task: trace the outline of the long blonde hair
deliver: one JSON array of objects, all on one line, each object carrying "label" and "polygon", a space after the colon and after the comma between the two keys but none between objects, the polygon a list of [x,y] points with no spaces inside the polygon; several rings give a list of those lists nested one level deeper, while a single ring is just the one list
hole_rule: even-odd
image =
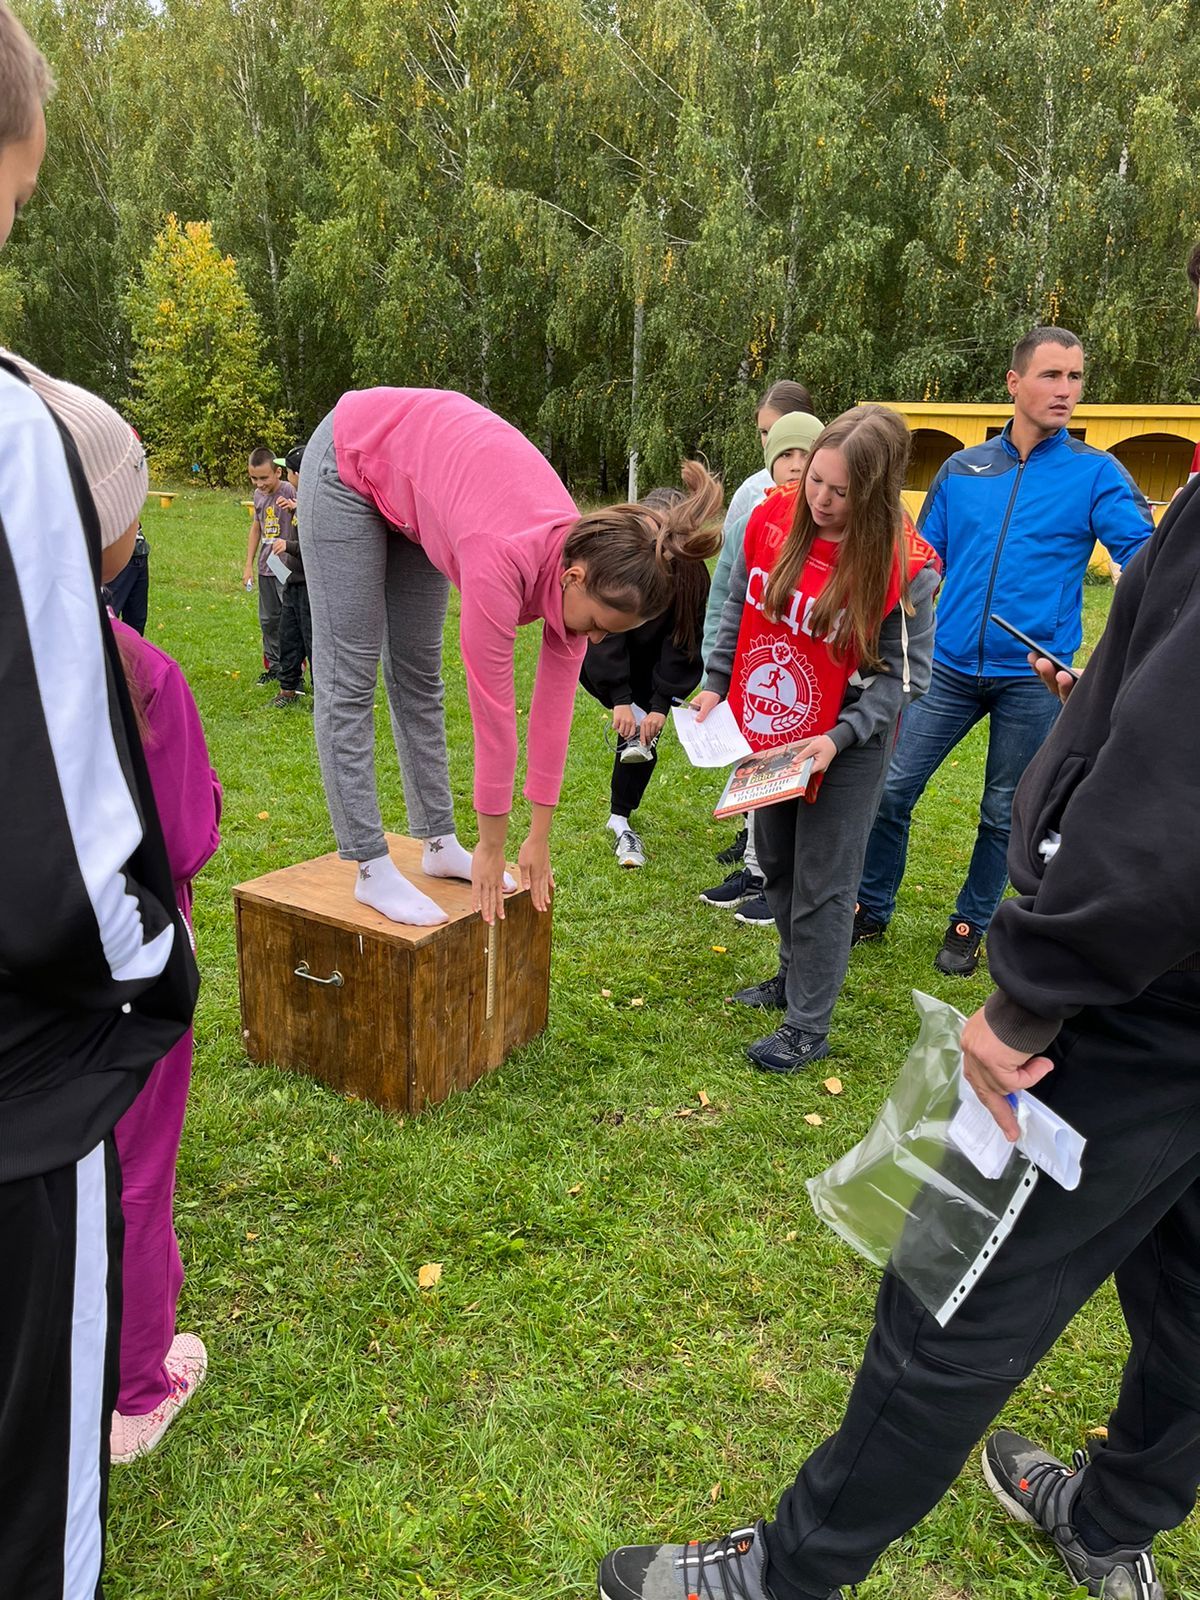
[{"label": "long blonde hair", "polygon": [[568,534],[562,551],[565,568],[578,563],[585,568],[584,588],[592,598],[619,611],[649,620],[667,612],[680,587],[688,587],[689,563],[705,560],[720,548],[721,538],[719,515],[723,504],[722,485],[699,460],[683,460],[680,474],[686,491],[676,502],[666,506],[626,503],[598,510],[581,517]]},{"label": "long blonde hair", "polygon": [[860,405],[845,412],[828,424],[813,444],[797,491],[792,524],[770,575],[763,598],[765,615],[778,622],[787,606],[820,529],[813,520],[806,494],[807,477],[818,450],[835,448],[842,453],[848,476],[849,515],[836,566],[815,604],[809,626],[814,636],[824,638],[834,656],[844,660],[849,654],[871,669],[880,666],[878,643],[884,605],[895,562],[901,557],[901,602],[911,615],[903,547],[903,511],[900,496],[910,455],[911,435],[900,414],[879,405]]}]

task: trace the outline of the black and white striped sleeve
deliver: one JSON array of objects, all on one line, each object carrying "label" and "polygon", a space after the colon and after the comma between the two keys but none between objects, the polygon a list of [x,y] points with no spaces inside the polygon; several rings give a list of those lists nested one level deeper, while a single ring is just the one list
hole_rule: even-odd
[{"label": "black and white striped sleeve", "polygon": [[97,600],[97,573],[59,430],[46,408],[27,386],[0,371],[0,980],[27,985],[67,1007],[105,1008],[123,1005],[153,983],[165,969],[176,934],[174,910],[136,881],[129,867],[143,840],[143,823],[126,732],[111,678],[115,657],[101,631],[106,623]]}]

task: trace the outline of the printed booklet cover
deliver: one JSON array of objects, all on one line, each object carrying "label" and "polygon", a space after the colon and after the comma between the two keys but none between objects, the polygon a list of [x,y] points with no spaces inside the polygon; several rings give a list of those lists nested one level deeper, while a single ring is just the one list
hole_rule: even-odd
[{"label": "printed booklet cover", "polygon": [[718,819],[799,797],[814,800],[822,773],[812,780],[812,756],[799,756],[800,745],[787,745],[742,759],[734,768],[713,814]]}]

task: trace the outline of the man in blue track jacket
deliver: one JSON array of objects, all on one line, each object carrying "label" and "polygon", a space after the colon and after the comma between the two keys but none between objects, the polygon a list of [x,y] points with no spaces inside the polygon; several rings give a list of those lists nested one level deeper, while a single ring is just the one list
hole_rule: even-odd
[{"label": "man in blue track jacket", "polygon": [[1017,782],[1051,727],[1058,708],[1028,671],[1026,648],[988,619],[997,612],[1051,653],[1069,662],[1081,642],[1082,581],[1097,539],[1124,566],[1153,531],[1145,497],[1113,457],[1072,437],[1066,428],[1082,391],[1084,354],[1078,338],[1063,328],[1036,327],[1015,346],[1006,382],[1014,403],[1014,417],[999,436],[950,456],[932,483],[919,519],[920,530],[944,561],[945,577],[938,608],[932,683],[927,695],[905,713],[870,841],[858,897],[854,942],[880,937],[892,915],[905,864],[912,812],[927,783],[949,753],[979,720],[990,719],[986,775],[975,848],[935,965],[945,973],[968,977],[975,971],[984,934],[1004,892],[1012,801]]}]

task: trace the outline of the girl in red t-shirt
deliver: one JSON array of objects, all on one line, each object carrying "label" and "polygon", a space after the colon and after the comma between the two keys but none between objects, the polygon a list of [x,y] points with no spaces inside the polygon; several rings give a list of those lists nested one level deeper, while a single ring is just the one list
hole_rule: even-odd
[{"label": "girl in red t-shirt", "polygon": [[793,744],[814,762],[807,797],[760,808],[755,820],[760,866],[781,941],[777,975],[734,996],[741,1004],[785,1010],[785,1019],[773,1033],[749,1046],[750,1061],[764,1070],[792,1073],[827,1055],[829,1021],[847,969],[857,883],[902,708],[926,690],[930,677],[938,559],[907,519],[899,500],[910,450],[910,434],[900,415],[882,406],[858,406],[835,419],[814,442],[803,479],[770,495],[751,516],[701,693],[694,702],[701,719],[727,697],[749,744],[758,751]]}]

